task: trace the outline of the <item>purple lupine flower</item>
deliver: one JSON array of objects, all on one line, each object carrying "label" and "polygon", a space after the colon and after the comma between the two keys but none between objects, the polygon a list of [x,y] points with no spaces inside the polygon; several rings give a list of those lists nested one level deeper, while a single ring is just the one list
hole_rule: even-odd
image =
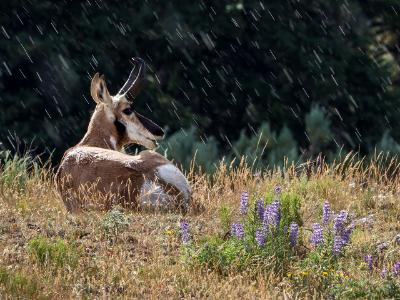
[{"label": "purple lupine flower", "polygon": [[400,276],[400,261],[399,261],[395,263],[392,268],[392,272],[393,276],[398,277],[396,276]]},{"label": "purple lupine flower", "polygon": [[368,268],[370,272],[372,272],[373,266],[373,259],[372,255],[366,255],[364,258],[365,263],[368,265]]},{"label": "purple lupine flower", "polygon": [[231,232],[232,236],[234,236],[239,239],[242,239],[244,236],[244,229],[242,224],[240,223],[233,223],[231,226]]},{"label": "purple lupine flower", "polygon": [[188,243],[190,239],[189,230],[189,225],[188,221],[184,220],[182,220],[180,224],[181,233],[182,241],[185,245],[186,244]]},{"label": "purple lupine flower", "polygon": [[340,235],[336,235],[334,238],[333,249],[333,254],[336,255],[340,254],[341,251],[343,246],[343,241],[341,236]]},{"label": "purple lupine flower", "polygon": [[315,246],[316,246],[323,243],[323,230],[322,226],[318,223],[314,223],[312,227],[313,227],[313,232],[310,239],[311,243]]},{"label": "purple lupine flower", "polygon": [[240,239],[242,239],[244,236],[244,228],[242,224],[238,223],[236,229],[236,237]]},{"label": "purple lupine flower", "polygon": [[323,225],[328,225],[330,221],[331,213],[330,205],[328,201],[325,201],[323,207]]},{"label": "purple lupine flower", "polygon": [[274,191],[275,195],[280,195],[282,191],[282,187],[280,185],[276,185],[274,188]]},{"label": "purple lupine flower", "polygon": [[343,230],[341,235],[343,246],[344,246],[349,242],[350,238],[351,235],[353,231],[355,226],[354,223],[352,223]]},{"label": "purple lupine flower", "polygon": [[274,201],[270,204],[267,204],[264,211],[263,223],[264,229],[269,229],[270,226],[275,226],[279,223],[280,217],[279,212],[279,208],[280,206],[279,201]]},{"label": "purple lupine flower", "polygon": [[273,201],[271,204],[267,205],[265,210],[264,212],[263,225],[266,230],[267,230],[271,227],[269,226],[277,227],[279,226],[280,220],[280,202],[278,201]]},{"label": "purple lupine flower", "polygon": [[231,226],[231,236],[236,236],[236,228],[237,224],[236,223],[232,223]]},{"label": "purple lupine flower", "polygon": [[256,202],[256,210],[258,217],[262,220],[263,220],[265,208],[264,209],[264,204],[263,199],[262,201],[261,199]]},{"label": "purple lupine flower", "polygon": [[243,192],[241,195],[240,200],[240,213],[242,214],[246,214],[248,209],[248,201],[249,197],[247,192]]},{"label": "purple lupine flower", "polygon": [[255,233],[255,239],[259,247],[260,245],[260,247],[264,246],[265,242],[266,234],[265,230],[261,229],[257,229]]},{"label": "purple lupine flower", "polygon": [[264,210],[264,214],[262,219],[263,223],[263,226],[265,230],[268,230],[269,229],[270,219],[271,219],[270,212],[271,208],[270,210],[270,206],[271,205],[267,204]]},{"label": "purple lupine flower", "polygon": [[276,227],[278,227],[280,222],[281,215],[280,214],[280,202],[276,200],[274,201],[273,201],[269,207],[270,209],[270,220],[272,225]]},{"label": "purple lupine flower", "polygon": [[386,278],[388,271],[386,267],[384,267],[380,273],[380,275],[382,279]]},{"label": "purple lupine flower", "polygon": [[[340,253],[343,247],[347,245],[350,240],[350,238],[354,228],[354,224],[353,223],[351,224],[345,228],[342,226],[344,225],[338,226],[336,230],[338,230],[335,234],[333,248],[333,254],[336,255]],[[341,229],[339,230],[339,226]]]},{"label": "purple lupine flower", "polygon": [[290,224],[290,227],[289,240],[292,247],[295,247],[297,243],[298,233],[298,224],[297,224],[293,222],[293,223]]},{"label": "purple lupine flower", "polygon": [[343,230],[344,224],[347,218],[348,213],[344,210],[343,210],[338,214],[337,214],[335,218],[333,227],[335,235],[336,234],[341,234]]}]

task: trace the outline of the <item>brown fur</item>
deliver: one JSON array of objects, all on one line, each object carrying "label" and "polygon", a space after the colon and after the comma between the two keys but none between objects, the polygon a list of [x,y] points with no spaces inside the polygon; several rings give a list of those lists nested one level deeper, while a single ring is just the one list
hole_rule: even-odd
[{"label": "brown fur", "polygon": [[[87,132],[83,138],[78,145],[82,145],[95,147],[118,150],[122,149],[123,143],[123,137],[118,134],[116,127],[112,125],[112,120],[108,120],[105,110],[105,105],[99,105],[96,109],[89,123]],[[117,147],[116,149],[113,146],[110,141],[110,137],[114,137],[116,139]]]},{"label": "brown fur", "polygon": [[[140,189],[145,179],[154,180],[154,171],[156,167],[170,163],[165,157],[153,151],[142,151],[139,155],[133,156],[114,150],[109,137],[115,138],[117,149],[121,149],[127,139],[124,135],[119,134],[112,121],[107,117],[104,105],[98,105],[90,121],[87,132],[82,140],[75,146],[66,151],[56,174],[56,186],[68,210],[75,211],[84,208],[109,209],[112,205],[119,204],[123,206],[133,208],[137,207],[137,197]],[[161,183],[174,195],[179,193],[165,183]],[[80,151],[81,157],[69,154],[74,151]]]},{"label": "brown fur", "polygon": [[[89,147],[78,145],[66,151],[66,153],[56,175],[56,185],[61,195],[68,210],[75,211],[89,206],[91,208],[94,206],[99,209],[109,209],[112,205],[119,204],[125,207],[133,208],[137,207],[137,197],[145,178],[153,181],[155,176],[154,171],[156,167],[170,163],[164,156],[152,151],[143,151],[139,155],[133,156],[111,150],[94,147]],[[90,195],[82,195],[78,188],[82,186],[86,187],[83,191]],[[78,155],[68,155],[73,151],[81,151],[82,157]],[[91,197],[99,197],[99,204],[96,199],[91,199]],[[83,203],[86,198],[88,203]]]},{"label": "brown fur", "polygon": [[[138,143],[150,148],[154,146],[154,140],[162,138],[162,136],[156,136],[146,129],[134,113],[128,114],[123,111],[132,108],[132,103],[128,102],[125,95],[110,96],[103,77],[96,74],[91,82],[91,94],[93,99],[97,104],[96,109],[92,116],[86,133],[82,140],[75,146],[66,151],[55,176],[56,187],[69,211],[76,211],[82,209],[109,209],[112,205],[119,204],[125,207],[134,208],[138,206],[138,196],[145,180],[158,183],[166,194],[171,196],[179,202],[182,196],[178,188],[163,181],[156,176],[156,168],[171,163],[164,156],[152,151],[144,151],[135,156],[128,155],[119,151],[127,144]],[[120,122],[125,129],[122,131],[117,129],[116,122]],[[162,130],[157,130],[156,134],[163,134]],[[138,89],[138,83],[134,82],[135,88]]]}]

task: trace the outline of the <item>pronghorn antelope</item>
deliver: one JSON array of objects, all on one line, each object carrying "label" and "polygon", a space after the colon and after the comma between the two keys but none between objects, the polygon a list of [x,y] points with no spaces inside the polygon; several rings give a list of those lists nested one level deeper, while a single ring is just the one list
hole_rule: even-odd
[{"label": "pronghorn antelope", "polygon": [[145,64],[143,60],[139,58],[133,59],[134,66],[127,81],[115,96],[110,95],[103,76],[96,73],[91,81],[91,95],[96,104],[96,108],[90,120],[87,132],[79,143],[65,152],[55,178],[56,187],[69,211],[92,208],[101,209],[108,209],[113,205],[118,204],[125,207],[136,208],[187,209],[191,196],[191,190],[187,180],[180,170],[164,157],[156,152],[149,150],[144,151],[134,156],[121,152],[124,145],[136,143],[151,149],[155,147],[155,141],[164,138],[164,131],[157,125],[134,110],[132,101],[138,94],[143,86],[144,80]]}]

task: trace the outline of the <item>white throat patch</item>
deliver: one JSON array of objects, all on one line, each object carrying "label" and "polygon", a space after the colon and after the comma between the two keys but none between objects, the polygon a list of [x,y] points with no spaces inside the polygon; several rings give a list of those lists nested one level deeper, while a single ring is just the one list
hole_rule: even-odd
[{"label": "white throat patch", "polygon": [[115,137],[114,136],[110,136],[110,142],[112,146],[113,151],[114,150],[117,150],[117,142]]}]

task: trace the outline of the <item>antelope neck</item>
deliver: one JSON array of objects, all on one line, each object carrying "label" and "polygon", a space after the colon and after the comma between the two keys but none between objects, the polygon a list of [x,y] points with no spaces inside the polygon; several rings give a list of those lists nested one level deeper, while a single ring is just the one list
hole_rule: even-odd
[{"label": "antelope neck", "polygon": [[121,147],[120,142],[121,138],[114,124],[114,121],[107,114],[103,107],[99,109],[96,109],[89,123],[88,129],[85,135],[78,145],[83,146],[87,146],[96,147],[115,150],[119,151]]}]

